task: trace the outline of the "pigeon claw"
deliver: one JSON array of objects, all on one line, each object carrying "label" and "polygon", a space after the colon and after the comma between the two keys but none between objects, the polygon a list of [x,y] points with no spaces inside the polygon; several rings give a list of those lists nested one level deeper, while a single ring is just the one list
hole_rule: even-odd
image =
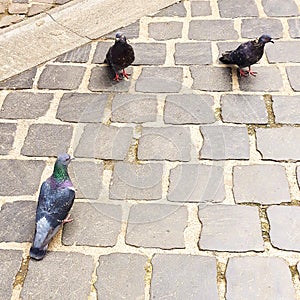
[{"label": "pigeon claw", "polygon": [[126,69],[124,69],[123,68],[122,75],[128,79],[128,78],[131,74],[128,73],[124,70]]},{"label": "pigeon claw", "polygon": [[71,216],[69,213],[68,215],[62,222],[62,224],[69,223],[73,221],[73,219],[69,217],[71,217]]},{"label": "pigeon claw", "polygon": [[119,81],[123,79],[118,75],[120,74],[116,73],[114,78],[112,79],[115,81]]},{"label": "pigeon claw", "polygon": [[248,72],[241,69],[239,69],[240,75],[242,77],[246,77],[250,74]]},{"label": "pigeon claw", "polygon": [[257,74],[257,72],[251,71],[249,67],[249,72],[247,73],[255,77]]}]

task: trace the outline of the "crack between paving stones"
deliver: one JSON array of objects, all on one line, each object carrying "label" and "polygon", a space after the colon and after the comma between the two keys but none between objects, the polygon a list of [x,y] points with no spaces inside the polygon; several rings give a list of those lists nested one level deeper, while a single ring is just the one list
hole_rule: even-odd
[{"label": "crack between paving stones", "polygon": [[18,272],[15,277],[15,280],[13,284],[13,288],[16,288],[18,286],[23,287],[26,276],[28,272],[29,263],[30,259],[28,255],[26,258],[22,257],[22,260],[20,268]]}]

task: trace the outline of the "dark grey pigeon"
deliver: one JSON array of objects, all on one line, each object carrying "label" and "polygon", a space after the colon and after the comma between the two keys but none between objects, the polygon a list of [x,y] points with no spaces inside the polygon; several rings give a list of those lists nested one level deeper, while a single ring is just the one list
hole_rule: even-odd
[{"label": "dark grey pigeon", "polygon": [[[108,52],[107,52],[105,61],[111,67],[115,74],[115,76],[113,80],[119,81],[120,80],[124,77],[129,78],[127,77],[131,74],[126,73],[125,68],[132,64],[135,58],[134,53],[132,46],[128,44],[125,35],[119,32],[117,32],[115,40],[115,44],[109,48]],[[122,73],[120,74],[121,69]]]},{"label": "dark grey pigeon", "polygon": [[[234,64],[239,66],[240,76],[247,76],[250,74],[256,76],[257,72],[251,71],[251,66],[259,61],[263,55],[264,49],[265,44],[269,42],[274,43],[272,39],[269,35],[263,35],[258,39],[246,42],[240,45],[237,49],[231,51],[227,51],[218,59],[222,62],[226,64]],[[248,72],[241,69],[247,67],[249,68]]]},{"label": "dark grey pigeon", "polygon": [[64,223],[71,222],[69,212],[73,204],[75,196],[75,191],[68,174],[67,168],[71,160],[70,154],[66,154],[59,155],[55,163],[53,174],[41,185],[36,214],[36,224],[35,233],[32,246],[30,249],[30,257],[37,260],[41,260],[46,254],[49,243],[59,229]]}]

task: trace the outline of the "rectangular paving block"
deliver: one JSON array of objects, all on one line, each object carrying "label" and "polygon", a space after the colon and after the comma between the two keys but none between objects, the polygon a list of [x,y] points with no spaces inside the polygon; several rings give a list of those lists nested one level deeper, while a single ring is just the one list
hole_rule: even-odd
[{"label": "rectangular paving block", "polygon": [[273,105],[273,109],[276,123],[293,124],[300,124],[300,109],[299,111],[300,97],[298,96],[280,96],[276,95],[272,96]]},{"label": "rectangular paving block", "polygon": [[108,94],[84,93],[65,93],[62,97],[60,101],[56,116],[56,118],[61,120],[69,122],[87,122],[85,123],[93,122],[100,123],[103,119],[104,110],[106,106],[108,99]]},{"label": "rectangular paving block", "polygon": [[258,11],[255,0],[248,0],[246,5],[245,6],[243,1],[229,0],[218,0],[219,12],[221,17],[226,18],[234,18],[238,17],[247,16],[251,17],[258,16]]},{"label": "rectangular paving block", "polygon": [[286,69],[287,74],[288,78],[289,81],[291,86],[294,91],[300,91],[300,85],[299,81],[300,71],[300,67],[298,66],[287,66]]},{"label": "rectangular paving block", "polygon": [[181,248],[185,248],[184,237],[184,231],[187,226],[187,219],[188,215],[186,207],[174,205],[152,204],[138,204],[131,207],[128,220],[128,224],[125,243],[137,247],[169,249]]},{"label": "rectangular paving block", "polygon": [[22,299],[56,299],[57,297],[67,299],[87,299],[90,293],[91,287],[92,274],[94,270],[94,264],[92,256],[74,252],[48,252],[42,263],[37,261],[31,260],[29,263],[28,271],[21,294]]},{"label": "rectangular paving block", "polygon": [[105,63],[104,62],[106,58],[106,55],[109,49],[114,43],[113,41],[101,41],[97,43],[96,48],[92,61],[92,63],[99,64]]},{"label": "rectangular paving block", "polygon": [[85,70],[85,67],[81,66],[61,65],[46,65],[46,66],[39,78],[38,83],[38,88],[43,89],[58,90],[56,89],[69,90],[73,90],[78,88],[83,78]]},{"label": "rectangular paving block", "polygon": [[163,40],[167,40],[180,38],[182,37],[182,33],[183,23],[181,22],[174,21],[171,21],[167,22],[156,22],[154,23],[150,22],[148,26],[148,30],[149,38],[153,38],[153,39],[162,41]]},{"label": "rectangular paving block", "polygon": [[200,151],[200,159],[211,159],[215,160],[232,159],[249,159],[249,141],[247,129],[245,126],[228,126],[210,125],[205,126],[201,126],[200,131],[202,135],[204,140],[202,149]]},{"label": "rectangular paving block", "polygon": [[251,124],[268,124],[268,117],[266,108],[264,100],[262,96],[247,95],[241,94],[228,94],[221,96],[221,113],[223,122],[228,123]]},{"label": "rectangular paving block", "polygon": [[33,237],[35,228],[35,222],[36,202],[30,201],[16,201],[11,203],[4,203],[1,208],[0,215],[0,242],[32,242]]},{"label": "rectangular paving block", "polygon": [[46,113],[50,106],[50,102],[53,98],[53,94],[49,93],[42,93],[20,92],[10,92],[6,97],[0,111],[0,118],[11,119],[36,119],[42,116]]},{"label": "rectangular paving block", "polygon": [[123,162],[116,162],[113,172],[113,176],[110,188],[110,193],[109,195],[110,199],[121,199],[126,200],[130,199],[143,200],[154,200],[162,198],[162,176],[163,168],[162,164],[157,163],[139,164],[131,164]]},{"label": "rectangular paving block", "polygon": [[255,65],[250,68],[255,72],[257,72],[257,76],[238,77],[239,81],[240,90],[245,91],[259,91],[263,92],[280,91],[283,87],[282,76],[281,78],[280,70],[275,66],[257,66]]},{"label": "rectangular paving block", "polygon": [[266,54],[269,62],[272,63],[296,63],[300,61],[300,52],[299,54],[300,41],[276,41],[276,47],[266,47]]},{"label": "rectangular paving block", "polygon": [[257,146],[257,150],[262,154],[263,159],[278,160],[300,160],[300,150],[298,141],[300,140],[300,128],[286,127],[279,128],[260,128],[256,129]]},{"label": "rectangular paving block", "polygon": [[178,2],[180,3],[176,3],[165,8],[160,10],[156,15],[155,13],[155,17],[175,17],[173,16],[181,17],[185,17],[186,15],[186,10],[183,2]]},{"label": "rectangular paving block", "polygon": [[90,161],[79,161],[75,159],[68,167],[68,172],[70,177],[73,184],[76,188],[76,198],[94,199],[98,199],[99,197],[102,186],[103,162],[99,162],[98,160]]},{"label": "rectangular paving block", "polygon": [[[99,91],[120,92],[127,92],[129,89],[130,84],[130,80],[124,79],[120,81],[114,81],[113,79],[115,75],[111,68],[107,66],[97,66],[93,68],[92,69],[91,74],[89,82],[88,87],[89,90],[95,92]],[[127,73],[130,73],[131,68],[127,68],[129,69],[126,69]]]},{"label": "rectangular paving block", "polygon": [[214,109],[213,111],[214,100],[211,95],[197,94],[178,94],[176,95],[167,95],[166,99],[164,111],[164,122],[168,124],[201,124],[214,123],[216,119],[215,118]]},{"label": "rectangular paving block", "polygon": [[130,123],[135,123],[152,122],[156,121],[157,113],[157,100],[156,96],[139,94],[116,94],[113,99],[112,106],[112,112],[111,119],[113,122]]},{"label": "rectangular paving block", "polygon": [[133,129],[129,127],[124,127],[108,126],[101,124],[87,124],[84,129],[84,131],[81,136],[78,146],[76,147],[75,154],[76,157],[85,157],[105,159],[123,160],[126,156],[130,146],[132,139],[133,133]]},{"label": "rectangular paving block", "polygon": [[117,32],[122,32],[126,33],[127,40],[128,39],[138,38],[139,36],[140,24],[139,20],[135,22],[117,29],[105,35],[105,38],[115,38]]},{"label": "rectangular paving block", "polygon": [[[262,35],[264,34],[268,34],[272,36],[272,38],[281,38],[283,35],[283,27],[281,22],[279,19],[259,18],[250,18],[248,19],[242,19],[241,30],[241,34],[243,38],[249,38],[254,39],[258,38]],[[277,40],[275,45],[274,48],[272,44],[269,48],[269,46],[266,46],[266,50],[276,48],[277,48]]]},{"label": "rectangular paving block", "polygon": [[16,124],[8,123],[0,123],[0,155],[10,154],[9,153],[9,151],[12,150],[13,142],[14,142],[14,138],[17,127],[17,125]]},{"label": "rectangular paving block", "polygon": [[94,285],[97,291],[98,299],[108,300],[115,299],[144,299],[145,289],[144,276],[145,278],[145,268],[147,261],[147,257],[143,255],[137,254],[114,253],[107,255],[101,255],[99,259],[99,265],[97,268],[97,277],[98,279]]},{"label": "rectangular paving block", "polygon": [[285,1],[285,5],[280,5],[283,3],[279,0],[262,0],[262,4],[265,12],[267,16],[275,17],[277,16],[282,17],[287,16],[285,17],[294,16],[298,16],[299,14],[299,10],[294,0],[287,0]]},{"label": "rectangular paving block", "polygon": [[252,207],[233,205],[216,205],[204,206],[199,205],[199,218],[202,225],[202,229],[199,242],[199,248],[205,250],[238,252],[255,251],[264,251],[264,245],[262,236],[258,210],[256,207]]},{"label": "rectangular paving block", "polygon": [[289,33],[292,38],[300,38],[300,23],[298,18],[294,18],[296,19],[289,19],[287,20],[289,28]]},{"label": "rectangular paving block", "polygon": [[281,299],[285,299],[296,300],[291,275],[288,264],[284,259],[277,257],[270,257],[246,256],[244,257],[235,257],[229,258],[229,260],[226,271],[226,280],[227,284],[226,299],[237,300],[243,299],[246,300],[258,300]]},{"label": "rectangular paving block", "polygon": [[133,63],[133,65],[163,65],[166,59],[166,44],[164,43],[134,43],[132,45],[135,55],[135,59]]},{"label": "rectangular paving block", "polygon": [[184,299],[195,300],[218,300],[217,279],[216,260],[214,257],[190,255],[172,254],[155,254],[152,260],[153,271],[150,292],[150,299],[180,300]]},{"label": "rectangular paving block", "polygon": [[91,48],[91,43],[84,45],[76,48],[72,50],[57,57],[58,58],[54,61],[61,62],[66,62],[81,63],[85,63],[88,61]]},{"label": "rectangular paving block", "polygon": [[68,246],[74,244],[83,246],[112,247],[116,244],[118,236],[121,230],[122,214],[121,205],[114,205],[91,202],[89,203],[81,203],[75,202],[75,203],[71,211],[71,216],[74,221],[64,225],[62,243]]},{"label": "rectangular paving block", "polygon": [[189,128],[183,127],[177,127],[165,127],[161,128],[153,127],[144,127],[142,130],[142,134],[139,140],[138,151],[138,159],[143,160],[158,160],[181,161],[189,161],[191,158],[190,151],[191,153],[191,145],[190,132]]},{"label": "rectangular paving block", "polygon": [[206,91],[232,91],[232,85],[231,68],[219,68],[219,67],[200,65],[202,66],[190,66],[191,75],[193,79],[193,83],[192,88],[194,89]]},{"label": "rectangular paving block", "polygon": [[137,80],[136,85],[136,91],[140,92],[151,93],[170,93],[175,92],[173,93],[179,92],[182,86],[183,72],[182,68],[178,67],[143,67],[141,74]]},{"label": "rectangular paving block", "polygon": [[22,155],[29,156],[56,156],[61,153],[67,152],[70,146],[70,142],[72,137],[73,129],[71,125],[42,124],[32,124],[30,127],[23,146],[21,150]]},{"label": "rectangular paving block", "polygon": [[225,198],[225,194],[223,170],[221,167],[211,165],[189,164],[183,164],[185,165],[180,165],[171,170],[170,175],[170,183],[167,197],[169,201],[188,202],[222,202]]},{"label": "rectangular paving block", "polygon": [[27,70],[21,73],[10,78],[0,82],[0,90],[3,89],[10,89],[14,90],[25,89],[31,89],[33,85],[34,79],[37,71],[37,67],[33,67],[33,68]]},{"label": "rectangular paving block", "polygon": [[[175,52],[174,57],[176,66],[177,65],[188,65],[211,64],[212,62],[212,56],[211,43],[207,42],[183,43],[181,42],[175,44]],[[196,2],[191,2],[194,3]]]},{"label": "rectangular paving block", "polygon": [[267,214],[270,224],[270,236],[272,245],[277,248],[283,250],[300,251],[300,235],[298,230],[300,221],[300,207],[294,206],[272,206],[267,209]]},{"label": "rectangular paving block", "polygon": [[278,204],[282,202],[290,202],[289,186],[284,166],[276,165],[250,165],[248,166],[235,166],[233,169],[233,190],[234,198],[236,203],[249,203],[247,202],[266,204]]},{"label": "rectangular paving block", "polygon": [[188,36],[190,40],[206,40],[210,41],[221,40],[228,40],[226,39],[233,40],[238,39],[238,32],[234,29],[234,25],[233,20],[191,20],[189,26],[189,31]]},{"label": "rectangular paving block", "polygon": [[0,284],[0,298],[3,299],[11,299],[14,281],[15,281],[15,277],[19,270],[21,266],[22,262],[22,251],[16,250],[0,250],[0,265],[1,263],[0,275],[1,279]]},{"label": "rectangular paving block", "polygon": [[209,1],[192,1],[190,2],[191,6],[191,13],[192,17],[201,16],[209,16],[212,14],[212,10]]},{"label": "rectangular paving block", "polygon": [[19,160],[11,159],[13,160],[5,159],[0,160],[0,177],[6,180],[0,180],[0,195],[3,196],[33,195],[35,193],[36,193],[39,187],[41,175],[46,165],[44,161],[34,160]]}]

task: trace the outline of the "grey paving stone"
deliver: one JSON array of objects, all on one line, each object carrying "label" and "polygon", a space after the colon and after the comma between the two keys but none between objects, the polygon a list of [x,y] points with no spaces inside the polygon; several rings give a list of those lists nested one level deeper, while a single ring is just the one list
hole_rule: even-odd
[{"label": "grey paving stone", "polygon": [[233,169],[233,190],[235,201],[238,203],[244,203],[246,202],[266,204],[278,204],[282,202],[291,202],[288,183],[284,166],[276,165],[250,165],[248,166],[235,166]]},{"label": "grey paving stone", "polygon": [[0,298],[3,299],[11,299],[13,287],[14,282],[16,274],[17,274],[21,266],[22,260],[22,251],[14,250],[0,250],[0,262],[1,266],[0,273],[1,280],[0,283]]},{"label": "grey paving stone", "polygon": [[276,41],[276,47],[266,47],[266,54],[269,62],[272,63],[285,63],[290,62],[288,63],[299,62],[300,60],[299,48],[300,46],[300,41],[283,41],[285,42]]},{"label": "grey paving stone", "polygon": [[286,0],[284,5],[281,4],[283,3],[279,0],[263,0],[262,3],[265,12],[267,16],[287,16],[287,17],[291,16],[295,16],[299,15],[299,11],[297,5],[294,1],[295,0]]},{"label": "grey paving stone", "polygon": [[34,79],[37,71],[37,67],[34,67],[8,79],[0,82],[0,90],[3,89],[11,89],[15,90],[22,89],[30,89],[32,88]]},{"label": "grey paving stone", "polygon": [[16,130],[17,127],[16,124],[8,123],[0,123],[0,155],[10,154],[9,153],[9,151],[12,150],[13,143]]},{"label": "grey paving stone", "polygon": [[[245,38],[257,38],[262,35],[265,34],[269,34],[274,38],[281,38],[283,35],[283,29],[281,21],[279,19],[257,18],[253,18],[249,19],[242,19],[241,32],[242,37]],[[266,47],[267,49],[272,48],[277,48],[277,41],[276,43],[276,47]]]},{"label": "grey paving stone", "polygon": [[212,14],[210,3],[211,2],[205,1],[191,1],[191,13],[192,17],[199,16],[208,16]]},{"label": "grey paving stone", "polygon": [[45,162],[36,160],[0,160],[0,178],[6,178],[0,181],[0,195],[4,196],[33,195],[38,189],[42,172],[45,166]]},{"label": "grey paving stone", "polygon": [[290,84],[293,90],[296,91],[300,91],[300,85],[299,81],[300,71],[300,67],[298,66],[288,66],[287,65],[286,70]]},{"label": "grey paving stone", "polygon": [[106,42],[108,41],[101,41],[97,43],[96,49],[93,57],[92,62],[93,63],[101,64],[104,63],[105,57],[106,59],[106,54],[111,46],[115,43],[112,41]]},{"label": "grey paving stone", "polygon": [[46,11],[51,8],[52,8],[52,4],[48,3],[38,3],[36,4],[34,3],[29,7],[27,15],[28,17],[36,15]]},{"label": "grey paving stone", "polygon": [[30,201],[16,201],[12,203],[6,203],[2,205],[0,213],[0,242],[31,242],[33,238],[35,227],[35,222],[36,202]]},{"label": "grey paving stone", "polygon": [[189,164],[183,164],[185,165],[180,165],[171,170],[170,175],[170,181],[168,195],[167,197],[169,201],[186,202],[222,202],[225,198],[225,193],[223,172],[223,168],[211,165]]},{"label": "grey paving stone", "polygon": [[108,126],[101,124],[89,124],[85,126],[84,131],[80,139],[78,146],[76,147],[75,154],[76,157],[85,157],[105,159],[123,160],[126,156],[130,146],[132,139],[133,133],[133,129],[128,127],[122,127]]},{"label": "grey paving stone", "polygon": [[69,148],[73,130],[72,126],[65,125],[47,124],[32,124],[30,127],[23,146],[21,150],[22,155],[31,156],[56,156],[60,153],[68,152],[67,151]]},{"label": "grey paving stone", "polygon": [[216,40],[228,40],[226,39],[233,40],[238,39],[238,32],[234,29],[234,25],[233,20],[192,20],[189,25],[189,31],[188,35],[189,39],[194,40],[209,40],[207,41]]},{"label": "grey paving stone", "polygon": [[207,91],[228,91],[232,90],[232,86],[231,69],[229,68],[219,68],[212,66],[208,66],[202,65],[200,66],[191,66],[190,69],[193,80],[192,88],[195,89]]},{"label": "grey paving stone", "polygon": [[126,34],[127,39],[138,38],[139,36],[139,30],[140,26],[139,24],[139,20],[135,22],[124,27],[122,27],[104,36],[107,38],[112,38],[114,39],[117,32],[122,32]]},{"label": "grey paving stone", "polygon": [[300,23],[298,18],[294,19],[289,19],[287,20],[289,28],[289,33],[292,38],[300,38]]},{"label": "grey paving stone", "polygon": [[121,205],[114,205],[98,203],[75,203],[71,211],[71,215],[74,221],[64,225],[63,232],[63,238],[62,240],[63,244],[68,246],[73,244],[90,246],[111,247],[115,245],[117,241],[117,238],[121,230],[122,214]]},{"label": "grey paving stone", "polygon": [[99,198],[100,193],[102,186],[103,163],[96,160],[92,161],[78,161],[75,159],[70,165],[68,169],[71,180],[76,189],[76,198],[97,199]]},{"label": "grey paving stone", "polygon": [[275,247],[283,250],[300,251],[300,235],[298,230],[299,226],[300,214],[300,207],[294,206],[272,206],[267,209],[267,214],[270,224],[270,236],[272,245]]},{"label": "grey paving stone", "polygon": [[232,159],[249,159],[249,144],[247,128],[244,126],[228,126],[210,125],[208,126],[201,126],[200,131],[202,134],[204,141],[203,147],[200,151],[200,155],[201,159],[211,159],[215,160]]},{"label": "grey paving stone", "polygon": [[295,124],[300,124],[300,110],[299,112],[300,97],[298,96],[280,96],[274,95],[273,97],[272,95],[273,105],[273,109],[276,123]]},{"label": "grey paving stone", "polygon": [[254,16],[258,16],[258,11],[255,0],[253,0],[247,1],[247,6],[246,4],[245,6],[243,1],[230,0],[218,0],[219,12],[222,18],[234,18],[244,16],[249,16],[253,17]]},{"label": "grey paving stone", "polygon": [[53,98],[53,94],[47,93],[42,93],[20,92],[10,92],[6,97],[0,111],[0,118],[13,119],[36,119],[42,116],[46,113],[50,106],[50,102]]},{"label": "grey paving stone", "polygon": [[267,257],[248,256],[244,257],[236,257],[230,258],[228,264],[226,272],[227,289],[226,294],[226,299],[237,300],[243,299],[246,300],[292,299],[296,299],[290,271],[288,265],[284,259],[277,257]]},{"label": "grey paving stone", "polygon": [[204,250],[225,251],[243,252],[250,251],[264,251],[264,244],[262,236],[258,209],[255,207],[251,207],[235,205],[215,205],[211,206],[199,207],[199,218],[202,224],[202,229],[199,244],[199,248]]},{"label": "grey paving stone", "polygon": [[257,144],[257,148],[262,155],[263,159],[280,160],[300,160],[300,150],[298,142],[300,139],[300,128],[286,127],[280,128],[260,128],[256,129]]},{"label": "grey paving stone", "polygon": [[180,248],[185,248],[184,237],[184,231],[187,226],[187,219],[188,217],[187,208],[173,205],[151,204],[139,204],[131,207],[128,221],[128,225],[126,235],[126,244],[132,245],[138,247],[169,249]]},{"label": "grey paving stone", "polygon": [[96,122],[100,123],[103,119],[104,110],[108,100],[108,95],[104,94],[88,93],[65,93],[61,99],[59,105],[56,116],[56,118],[63,121],[72,122],[85,122],[87,123],[92,122]]},{"label": "grey paving stone", "polygon": [[182,33],[183,23],[181,22],[174,21],[170,21],[168,22],[161,22],[149,23],[148,28],[148,30],[149,38],[153,38],[153,39],[162,41],[163,40],[167,40],[180,38],[182,37]]},{"label": "grey paving stone", "polygon": [[164,112],[164,122],[170,124],[198,124],[215,123],[215,118],[213,107],[214,101],[212,96],[208,95],[192,94],[180,94],[176,95],[167,95]]},{"label": "grey paving stone", "polygon": [[139,94],[141,95],[135,94],[130,95],[128,94],[115,94],[112,104],[112,111],[111,120],[114,122],[127,122],[131,123],[131,122],[135,123],[152,122],[156,121],[157,113],[157,100],[155,96],[147,95]]},{"label": "grey paving stone", "polygon": [[174,17],[176,16],[181,17],[185,17],[186,15],[186,10],[184,6],[183,2],[178,2],[180,3],[176,3],[166,8],[161,10],[156,14],[154,15],[157,17]]},{"label": "grey paving stone", "polygon": [[265,104],[263,97],[259,96],[239,94],[221,95],[221,106],[222,118],[223,122],[228,123],[252,124],[268,124],[268,117]]},{"label": "grey paving stone", "polygon": [[179,67],[144,67],[141,74],[138,79],[136,83],[136,91],[140,92],[153,93],[170,93],[175,92],[173,93],[179,92],[182,86],[183,70]]},{"label": "grey paving stone", "polygon": [[275,66],[258,66],[254,65],[250,69],[258,73],[256,77],[250,75],[249,77],[239,77],[239,83],[241,91],[260,91],[264,92],[279,91],[283,88],[282,78],[279,69]]},{"label": "grey paving stone", "polygon": [[109,195],[110,199],[121,199],[125,200],[129,199],[142,200],[154,200],[162,198],[162,178],[163,168],[162,164],[157,163],[139,164],[133,164],[122,162],[116,162],[113,172],[113,176],[110,188],[110,193]]},{"label": "grey paving stone", "polygon": [[191,149],[191,145],[190,132],[189,128],[181,127],[173,127],[168,127],[159,128],[155,127],[144,127],[142,130],[142,134],[139,140],[138,153],[138,159],[145,160],[152,160],[189,161],[191,158],[190,153]]},{"label": "grey paving stone", "polygon": [[61,62],[69,62],[80,63],[84,63],[88,61],[91,48],[91,44],[90,43],[85,45],[74,49],[68,52],[57,57],[58,58],[54,61]]},{"label": "grey paving stone", "polygon": [[[190,255],[170,254],[155,254],[152,260],[153,270],[150,293],[150,299],[183,300],[181,299],[200,300],[205,300],[209,299],[214,300],[218,300],[217,282],[216,261],[214,257]],[[198,271],[200,270],[205,270],[205,272]]]},{"label": "grey paving stone", "polygon": [[[94,92],[100,91],[121,92],[127,92],[129,88],[130,84],[130,80],[122,79],[124,80],[118,81],[114,81],[113,79],[115,75],[112,71],[108,66],[97,66],[92,69],[88,87],[88,89]],[[127,68],[126,71],[131,74],[131,68]]]},{"label": "grey paving stone", "polygon": [[94,284],[97,291],[98,299],[108,300],[117,299],[144,299],[145,287],[144,288],[145,266],[147,261],[147,257],[139,254],[132,254],[114,253],[112,254],[100,256],[99,261],[99,265],[97,269],[97,275],[98,279],[96,283]]},{"label": "grey paving stone", "polygon": [[48,252],[42,263],[32,260],[30,261],[28,271],[21,294],[22,299],[56,299],[57,297],[67,299],[87,299],[90,293],[92,276],[94,268],[93,257],[79,253],[72,252],[68,253],[64,252]]},{"label": "grey paving stone", "polygon": [[166,59],[166,44],[162,43],[133,43],[132,46],[134,50],[135,54],[135,59],[133,63],[133,65],[163,65]]},{"label": "grey paving stone", "polygon": [[174,56],[176,65],[184,65],[205,64],[210,64],[212,63],[212,59],[211,44],[208,42],[197,42],[195,43],[176,43],[175,46],[175,54]]},{"label": "grey paving stone", "polygon": [[62,65],[47,65],[40,76],[38,83],[38,88],[42,89],[46,89],[55,90],[55,89],[70,90],[77,89],[81,82],[85,71],[85,67],[80,66]]}]

